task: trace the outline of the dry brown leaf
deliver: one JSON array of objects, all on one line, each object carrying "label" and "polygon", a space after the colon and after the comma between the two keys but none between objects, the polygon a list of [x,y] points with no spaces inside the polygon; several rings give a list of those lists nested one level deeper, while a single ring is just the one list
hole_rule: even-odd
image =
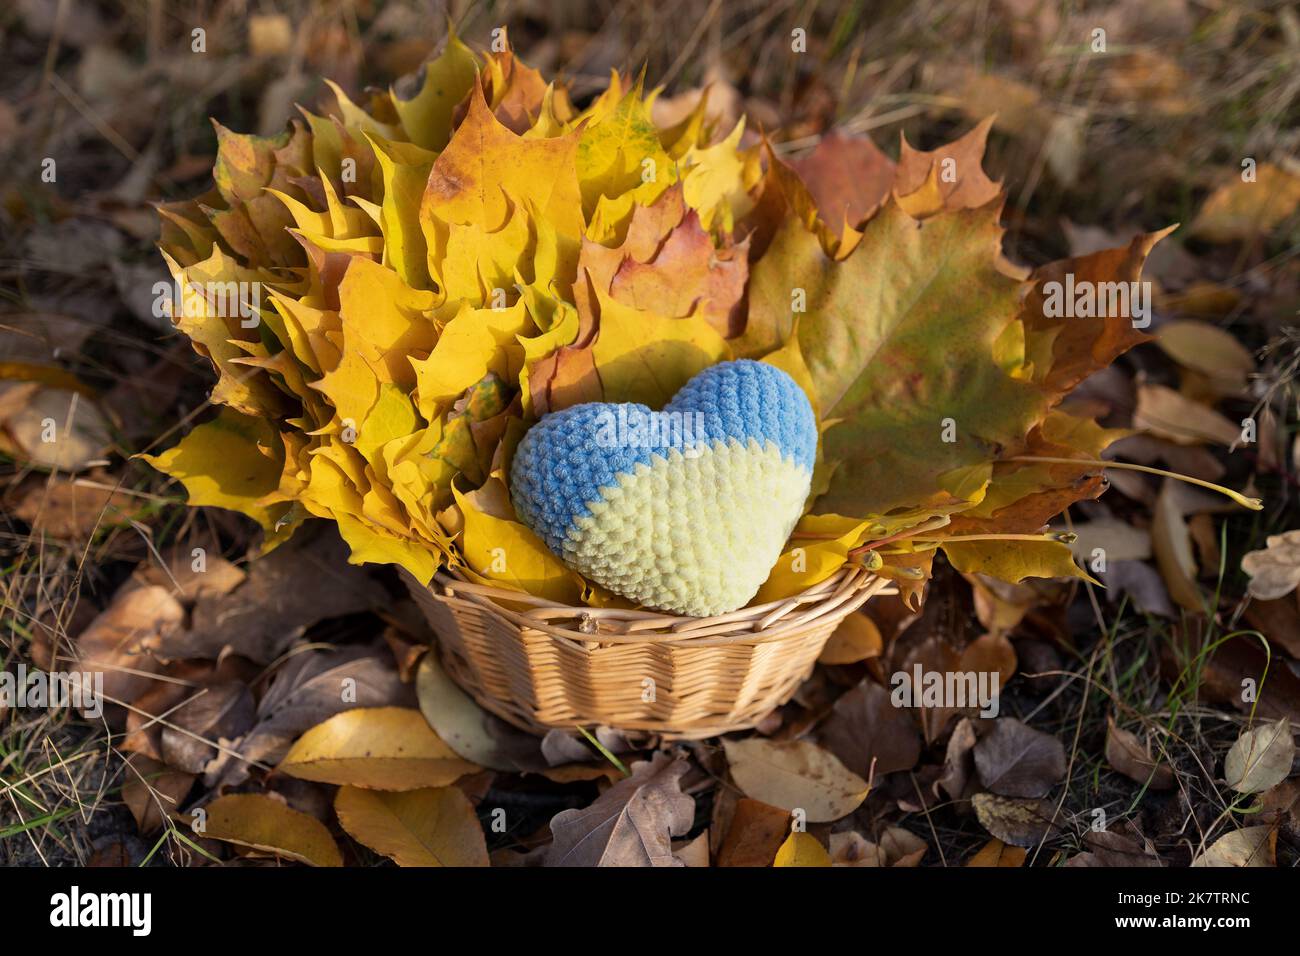
[{"label": "dry brown leaf", "polygon": [[723,740],[732,778],[748,796],[791,811],[802,810],[808,822],[827,822],[837,820],[856,809],[867,796],[869,789],[866,781],[845,767],[833,754],[807,741],[797,740],[779,742],[752,738],[739,741]]},{"label": "dry brown leaf", "polygon": [[100,460],[112,443],[110,425],[95,402],[80,392],[64,388],[42,387],[27,388],[31,383],[0,382],[0,391],[24,390],[24,397],[17,407],[0,398],[0,447],[40,468],[71,472],[82,471]]},{"label": "dry brown leaf", "polygon": [[1162,862],[1135,840],[1114,831],[1090,831],[1085,834],[1084,841],[1088,849],[1070,858],[1064,865],[1071,868],[1086,867],[1162,867]]},{"label": "dry brown leaf", "polygon": [[141,834],[148,834],[161,828],[167,818],[178,812],[196,777],[192,774],[172,769],[160,762],[142,754],[132,754],[128,761],[130,769],[122,787],[122,798],[135,820]]},{"label": "dry brown leaf", "polygon": [[411,696],[410,689],[403,686],[386,652],[376,644],[312,649],[295,649],[288,661],[278,668],[258,703],[255,722],[249,731],[204,769],[206,787],[231,787],[243,782],[251,768],[251,761],[272,765],[281,761],[299,735],[333,715],[354,707],[373,707],[406,704]]},{"label": "dry brown leaf", "polygon": [[1276,867],[1276,830],[1269,826],[1252,826],[1229,832],[1221,837],[1192,861],[1191,867]]},{"label": "dry brown leaf", "polygon": [[1192,369],[1204,375],[1219,394],[1235,394],[1244,389],[1249,374],[1255,371],[1256,365],[1253,355],[1230,333],[1215,325],[1198,320],[1179,320],[1165,323],[1156,333],[1156,341],[1163,351],[1185,368]]},{"label": "dry brown leaf", "polygon": [[1166,479],[1156,500],[1151,531],[1153,548],[1161,575],[1173,600],[1187,610],[1204,611],[1204,601],[1201,591],[1196,582],[1197,568],[1193,552],[1190,532],[1182,513],[1172,479]]},{"label": "dry brown leaf", "polygon": [[48,486],[44,481],[30,485],[14,505],[12,513],[30,525],[34,534],[44,534],[61,538],[83,538],[97,530],[125,523],[142,511],[143,501],[123,491],[115,490],[115,480],[106,474],[93,472],[84,479],[57,478]]},{"label": "dry brown leaf", "polygon": [[1185,445],[1209,442],[1229,446],[1240,441],[1242,428],[1211,408],[1188,398],[1175,390],[1163,386],[1143,383],[1137,389],[1137,407],[1134,413],[1133,426],[1151,434]]},{"label": "dry brown leaf", "polygon": [[913,768],[921,755],[921,737],[909,711],[892,705],[890,692],[867,677],[837,700],[831,714],[819,729],[822,742],[848,769],[863,779],[870,779],[873,772],[880,775]]},{"label": "dry brown leaf", "polygon": [[168,591],[159,586],[121,588],[112,603],[81,633],[76,642],[77,668],[82,671],[103,672],[103,694],[107,701],[129,703],[150,688],[152,681],[149,675],[159,670],[160,665],[150,652],[157,641],[176,630],[184,620],[184,609]]},{"label": "dry brown leaf", "polygon": [[718,853],[718,867],[765,867],[770,865],[790,830],[790,811],[742,796],[737,800],[731,821]]},{"label": "dry brown leaf", "polygon": [[1055,806],[1047,800],[1017,799],[1003,797],[988,793],[978,793],[971,800],[980,823],[991,834],[1005,843],[1023,847],[1034,847],[1060,828],[1054,822]]},{"label": "dry brown leaf", "polygon": [[353,838],[405,867],[472,867],[489,865],[484,834],[470,802],[457,787],[449,787],[393,792],[373,791],[344,785],[338,790],[334,805],[341,825]]},{"label": "dry brown leaf", "polygon": [[1105,754],[1107,761],[1112,768],[1138,783],[1157,791],[1170,789],[1175,785],[1176,776],[1172,768],[1155,760],[1151,755],[1149,746],[1144,746],[1135,734],[1117,726],[1112,717],[1108,716]]},{"label": "dry brown leaf", "polygon": [[166,657],[215,659],[227,650],[266,665],[283,653],[306,628],[321,620],[389,605],[389,596],[365,570],[347,563],[348,549],[333,529],[303,529],[285,544],[249,565],[247,580],[226,594],[200,594],[192,614],[192,626],[186,630],[177,630],[159,638],[157,652]]},{"label": "dry brown leaf", "polygon": [[214,744],[242,736],[254,724],[255,708],[253,696],[248,686],[237,680],[210,684],[170,713],[161,735],[161,753],[166,764],[191,773],[200,773],[219,752]]},{"label": "dry brown leaf", "polygon": [[1256,168],[1254,182],[1246,182],[1240,173],[1235,173],[1208,197],[1190,228],[1191,233],[1212,242],[1224,243],[1249,240],[1268,234],[1295,212],[1300,202],[1300,178],[1288,170],[1269,163],[1260,163]]},{"label": "dry brown leaf", "polygon": [[1027,851],[1020,847],[1010,846],[995,838],[987,843],[973,856],[967,861],[966,866],[979,868],[998,867],[1018,868],[1022,866],[1027,856]]},{"label": "dry brown leaf", "polygon": [[973,749],[977,741],[974,725],[970,718],[962,718],[954,728],[946,747],[943,774],[934,783],[934,792],[937,796],[941,787],[952,800],[961,800],[965,795],[974,777]]},{"label": "dry brown leaf", "polygon": [[1009,638],[1003,633],[989,633],[980,636],[970,643],[963,651],[959,667],[962,672],[979,674],[998,675],[998,690],[999,694],[1016,672],[1018,665],[1017,655]]},{"label": "dry brown leaf", "polygon": [[545,866],[680,866],[672,854],[671,837],[685,835],[693,824],[694,800],[680,791],[681,776],[690,768],[686,762],[657,752],[651,760],[633,763],[632,775],[615,784],[587,808],[562,811],[552,819],[550,826],[554,839],[546,854]]},{"label": "dry brown leaf", "polygon": [[1144,560],[1150,558],[1152,553],[1150,532],[1122,520],[1111,518],[1099,518],[1092,521],[1075,524],[1072,529],[1076,537],[1070,547],[1077,560],[1086,565],[1092,560],[1097,549],[1102,550],[1107,565],[1114,561]]},{"label": "dry brown leaf", "polygon": [[1056,737],[1033,729],[1013,718],[1000,718],[994,722],[992,729],[977,742],[974,748],[975,765],[981,781],[990,791],[1001,796],[1033,798],[1042,797],[1063,780],[1066,772],[1066,758],[1064,746]]},{"label": "dry brown leaf", "polygon": [[1295,590],[1300,583],[1300,529],[1269,536],[1266,540],[1266,548],[1248,553],[1242,557],[1241,567],[1250,577],[1248,589],[1251,596],[1257,599],[1266,601],[1279,599]]},{"label": "dry brown leaf", "polygon": [[709,832],[707,829],[689,841],[677,840],[673,841],[673,855],[681,864],[689,868],[706,868],[710,866],[709,848],[710,844]]}]

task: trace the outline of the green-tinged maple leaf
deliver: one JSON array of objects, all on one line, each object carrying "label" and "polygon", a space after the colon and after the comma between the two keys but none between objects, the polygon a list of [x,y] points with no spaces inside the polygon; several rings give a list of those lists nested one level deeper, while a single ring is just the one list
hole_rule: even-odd
[{"label": "green-tinged maple leaf", "polygon": [[1019,443],[1046,409],[1043,395],[997,360],[994,347],[1016,315],[1018,286],[993,266],[1001,236],[996,205],[951,213],[918,223],[891,202],[866,224],[861,241],[847,259],[837,263],[826,256],[816,237],[795,220],[787,223],[752,272],[748,341],[763,334],[784,341],[792,328],[791,295],[806,297],[797,335],[824,417],[841,420],[824,434],[826,456],[839,464],[816,510],[859,515],[876,514],[926,501],[941,509],[975,497],[981,489],[969,471],[990,464],[1004,446]]}]

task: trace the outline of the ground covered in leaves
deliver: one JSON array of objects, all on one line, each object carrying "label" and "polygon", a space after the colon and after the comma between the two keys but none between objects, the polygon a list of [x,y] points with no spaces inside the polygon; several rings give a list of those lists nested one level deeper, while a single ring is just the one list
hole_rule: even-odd
[{"label": "ground covered in leaves", "polygon": [[[129,456],[163,450],[208,412],[211,373],[155,307],[157,281],[167,283],[153,202],[183,200],[210,188],[214,115],[228,128],[276,133],[297,103],[331,105],[326,75],[351,94],[416,69],[447,31],[417,3],[205,5],[22,0],[4,11],[0,142],[13,175],[2,188],[5,296],[0,317],[0,438],[5,476],[1,546],[4,670],[104,668],[106,710],[0,706],[0,860],[9,863],[617,864],[756,865],[1294,865],[1300,857],[1300,810],[1291,726],[1300,716],[1300,564],[1296,379],[1300,373],[1297,126],[1300,21],[1290,10],[1161,2],[1073,7],[1019,0],[988,5],[900,4],[870,16],[855,6],[765,4],[456,4],[448,11],[466,42],[486,49],[502,25],[524,61],[567,78],[576,104],[604,85],[610,70],[639,67],[668,86],[655,105],[660,125],[691,114],[705,85],[720,130],[747,113],[827,208],[842,204],[851,223],[873,170],[842,164],[842,136],[868,136],[897,159],[900,131],[921,148],[950,141],[996,112],[984,166],[1008,188],[1006,259],[1028,266],[1092,253],[1180,222],[1147,261],[1155,338],[1072,391],[1070,409],[1132,432],[1106,454],[1237,489],[1265,500],[1262,513],[1161,475],[1112,469],[1106,496],[1074,505],[1061,523],[1079,563],[1101,583],[1033,579],[1011,586],[937,562],[922,611],[883,597],[841,627],[797,697],[750,733],[680,744],[606,730],[533,738],[478,710],[427,654],[429,631],[393,572],[348,566],[343,542],[316,528],[256,561],[258,529],[225,511],[185,509],[181,490]],[[999,675],[1000,711],[894,705],[892,676],[916,669]],[[40,432],[51,414],[74,427],[52,460]]]}]

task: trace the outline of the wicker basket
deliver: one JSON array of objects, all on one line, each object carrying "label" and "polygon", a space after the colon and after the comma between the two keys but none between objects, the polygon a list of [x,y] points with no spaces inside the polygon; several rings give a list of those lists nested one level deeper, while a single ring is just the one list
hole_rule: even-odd
[{"label": "wicker basket", "polygon": [[843,619],[890,584],[859,567],[846,567],[824,582],[787,599],[706,618],[673,616],[649,611],[567,606],[513,591],[468,582],[441,571],[427,589],[409,578],[408,584],[438,637],[444,668],[481,706],[519,727],[539,734],[553,728],[604,725],[627,731],[651,731],[672,739],[703,738],[752,727],[774,708],[786,702],[811,671],[828,638]]}]

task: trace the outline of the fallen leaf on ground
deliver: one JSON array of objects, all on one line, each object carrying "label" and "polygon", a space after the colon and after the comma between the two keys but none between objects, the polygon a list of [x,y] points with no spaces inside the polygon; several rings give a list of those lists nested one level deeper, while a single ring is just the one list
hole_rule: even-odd
[{"label": "fallen leaf on ground", "polygon": [[978,793],[971,800],[980,823],[991,834],[1006,843],[1023,847],[1034,847],[1060,829],[1054,822],[1055,806],[1047,800],[1017,799],[998,796],[990,793]]},{"label": "fallen leaf on ground", "polygon": [[1229,832],[1221,837],[1192,861],[1191,867],[1272,867],[1276,865],[1276,830],[1268,826],[1252,826]]},{"label": "fallen leaf on ground", "polygon": [[13,505],[13,514],[30,525],[34,534],[44,534],[60,538],[82,538],[97,530],[124,524],[143,511],[143,500],[115,488],[117,482],[108,475],[92,472],[84,479],[58,478],[48,486],[44,481],[31,485]]},{"label": "fallen leaf on ground", "polygon": [[934,783],[934,793],[939,796],[939,788],[943,789],[952,800],[960,800],[965,796],[969,785],[975,776],[974,770],[973,751],[977,741],[974,725],[970,718],[963,717],[955,726],[947,744],[942,775]]},{"label": "fallen leaf on ground", "polygon": [[1289,594],[1300,584],[1300,529],[1267,537],[1265,548],[1247,553],[1241,560],[1242,569],[1250,576],[1249,591],[1252,597],[1262,600],[1274,600]]},{"label": "fallen leaf on ground", "polygon": [[161,828],[167,819],[178,811],[197,777],[193,774],[169,768],[163,763],[142,754],[132,754],[128,760],[130,767],[122,787],[122,798],[135,820],[141,834],[148,834]]},{"label": "fallen leaf on ground", "polygon": [[254,721],[255,707],[253,696],[247,685],[237,681],[228,681],[207,686],[169,714],[161,735],[161,753],[166,763],[181,770],[198,774],[218,754],[217,743],[234,739],[245,733]]},{"label": "fallen leaf on ground", "polygon": [[545,865],[550,866],[671,866],[682,865],[672,855],[671,836],[685,836],[693,823],[694,800],[680,791],[680,782],[690,765],[657,752],[651,760],[634,763],[631,768],[632,775],[615,784],[587,808],[562,811],[553,818],[550,825],[554,839],[546,854]]},{"label": "fallen leaf on ground", "polygon": [[333,715],[355,707],[367,708],[405,704],[411,696],[380,647],[347,646],[327,649],[299,650],[279,667],[257,705],[256,720],[247,733],[206,768],[205,784],[211,788],[236,786],[247,778],[251,761],[273,765],[280,762],[300,735]]},{"label": "fallen leaf on ground", "polygon": [[1248,240],[1268,234],[1291,215],[1300,203],[1300,178],[1287,170],[1269,163],[1260,163],[1256,168],[1254,182],[1246,182],[1238,171],[1208,197],[1190,227],[1190,233],[1211,242],[1223,243]]},{"label": "fallen leaf on ground", "polygon": [[335,808],[341,825],[353,838],[393,860],[400,866],[488,866],[488,857],[484,834],[470,802],[460,790],[454,787],[431,788],[396,792],[373,791],[344,785],[335,797]]},{"label": "fallen leaf on ground", "polygon": [[879,629],[873,620],[862,613],[855,613],[847,616],[831,635],[819,658],[819,662],[825,664],[848,664],[879,656],[883,647],[883,642]]},{"label": "fallen leaf on ground", "polygon": [[1204,599],[1197,581],[1197,569],[1190,531],[1179,504],[1174,479],[1165,479],[1153,510],[1152,543],[1158,569],[1170,595],[1176,603],[1189,610],[1199,612],[1204,611]]},{"label": "fallen leaf on ground", "polygon": [[205,806],[205,824],[200,836],[250,848],[316,866],[335,867],[342,866],[342,857],[337,845],[324,824],[309,815],[290,808],[277,799],[259,794],[234,794],[221,797]]},{"label": "fallen leaf on ground", "polygon": [[1245,387],[1248,375],[1255,371],[1256,364],[1252,355],[1231,332],[1209,323],[1195,320],[1176,320],[1163,324],[1156,333],[1156,340],[1161,349],[1181,365],[1206,375],[1224,395],[1239,392]]},{"label": "fallen leaf on ground", "polygon": [[1016,868],[1022,867],[1027,856],[1027,851],[1021,847],[1009,846],[997,838],[992,839],[973,856],[967,861],[966,866],[979,868],[994,867],[1002,867]]},{"label": "fallen leaf on ground", "polygon": [[689,842],[683,841],[674,841],[673,855],[676,860],[686,867],[699,868],[707,868],[710,864],[709,851],[710,839],[709,832],[707,829]]},{"label": "fallen leaf on ground", "polygon": [[1289,719],[1284,718],[1274,723],[1266,724],[1244,732],[1232,746],[1225,758],[1224,775],[1229,787],[1240,793],[1258,793],[1269,789],[1286,779],[1290,774],[1296,750]]},{"label": "fallen leaf on ground", "polygon": [[432,651],[423,657],[417,672],[416,687],[421,711],[442,740],[460,756],[481,767],[510,772],[543,770],[547,765],[537,738],[518,729],[480,707],[476,702],[448,677],[437,658],[437,654]]},{"label": "fallen leaf on ground", "polygon": [[337,714],[306,732],[293,746],[277,769],[301,779],[381,790],[408,790],[449,785],[464,775],[478,771],[479,767],[462,759],[438,738],[419,710],[394,707],[353,709]]},{"label": "fallen leaf on ground", "polygon": [[777,851],[782,845],[790,829],[790,811],[742,796],[737,802],[718,854],[718,867],[765,867],[771,865]]},{"label": "fallen leaf on ground", "polygon": [[868,678],[861,682],[837,700],[829,717],[820,728],[821,742],[851,771],[864,779],[870,779],[874,760],[874,773],[880,775],[913,768],[920,757],[922,740],[915,722],[908,711],[892,705],[890,692]]},{"label": "fallen leaf on ground", "polygon": [[1151,537],[1148,531],[1121,520],[1112,518],[1102,518],[1087,522],[1075,524],[1072,530],[1077,537],[1070,547],[1077,560],[1086,564],[1093,559],[1096,549],[1102,550],[1107,566],[1114,561],[1146,560],[1151,557]]},{"label": "fallen leaf on ground", "polygon": [[1181,393],[1161,385],[1141,384],[1137,391],[1137,404],[1133,420],[1134,427],[1181,444],[1192,444],[1209,442],[1230,446],[1241,440],[1242,427],[1205,405],[1188,398]]},{"label": "fallen leaf on ground", "polygon": [[1151,755],[1149,746],[1144,746],[1135,734],[1116,725],[1112,717],[1108,716],[1105,754],[1107,761],[1112,768],[1138,783],[1157,791],[1170,789],[1175,785],[1176,775],[1171,767],[1154,759]]},{"label": "fallen leaf on ground", "polygon": [[1000,718],[994,722],[993,728],[978,741],[974,748],[975,765],[982,783],[992,792],[1007,797],[1042,797],[1065,778],[1066,758],[1064,746],[1058,738],[1031,728],[1013,718]]},{"label": "fallen leaf on ground", "polygon": [[107,702],[131,702],[152,685],[150,675],[159,669],[159,663],[149,652],[156,642],[163,640],[182,624],[184,609],[164,588],[153,586],[121,589],[112,602],[82,633],[76,641],[78,659],[76,667],[80,671],[104,673],[102,692]]},{"label": "fallen leaf on ground", "polygon": [[247,580],[225,595],[199,595],[189,630],[178,630],[158,640],[158,654],[169,657],[215,659],[225,650],[267,665],[285,651],[307,628],[319,621],[389,605],[387,593],[363,569],[347,564],[348,549],[332,529],[322,529],[318,536],[302,530],[287,543],[249,565]]},{"label": "fallen leaf on ground", "polygon": [[773,864],[774,867],[828,867],[832,865],[831,858],[824,846],[813,836],[805,832],[794,832],[789,835],[776,854]]},{"label": "fallen leaf on ground", "polygon": [[[0,382],[0,448],[43,469],[56,469],[63,472],[80,472],[100,459],[111,444],[110,425],[94,401],[77,391],[22,383]],[[24,390],[22,402],[8,402],[14,390]]]},{"label": "fallen leaf on ground", "polygon": [[848,769],[831,753],[807,741],[798,740],[779,742],[752,738],[739,741],[723,740],[732,777],[746,795],[769,804],[789,810],[803,810],[808,822],[827,822],[839,819],[856,809],[867,796],[869,789],[866,781]]},{"label": "fallen leaf on ground", "polygon": [[1070,867],[1159,867],[1163,865],[1159,859],[1147,851],[1135,840],[1113,831],[1090,831],[1084,836],[1084,842],[1088,849],[1070,858],[1064,865]]}]

